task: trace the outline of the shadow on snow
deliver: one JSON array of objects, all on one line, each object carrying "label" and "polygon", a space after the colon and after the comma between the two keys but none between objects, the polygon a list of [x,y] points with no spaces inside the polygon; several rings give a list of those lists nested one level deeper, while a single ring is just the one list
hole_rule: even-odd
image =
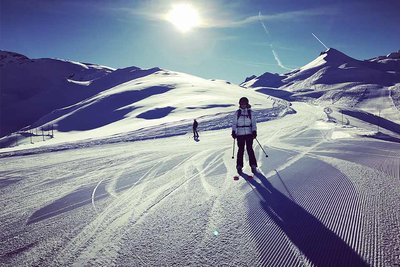
[{"label": "shadow on snow", "polygon": [[368,123],[379,126],[387,130],[400,134],[400,125],[396,123],[381,117],[365,112],[359,111],[355,111],[342,109],[343,114],[353,117]]},{"label": "shadow on snow", "polygon": [[140,118],[149,120],[153,119],[157,119],[165,117],[174,110],[177,108],[173,107],[167,106],[169,107],[160,108],[156,108],[142,113],[138,115],[137,114],[137,118]]},{"label": "shadow on snow", "polygon": [[[261,208],[268,216],[285,234],[290,240],[302,253],[306,258],[316,266],[369,266],[352,248],[314,216],[296,203],[291,195],[289,198],[273,187],[264,175],[258,172],[257,176],[260,180],[260,183],[245,174],[243,176],[250,185],[254,186],[253,190],[256,192],[260,199]],[[269,240],[261,240],[263,244]],[[278,178],[281,179],[278,172],[277,171]]]},{"label": "shadow on snow", "polygon": [[[52,203],[34,212],[28,220],[27,225],[45,220],[64,213],[86,205],[92,203],[92,197],[93,187],[83,187],[63,197],[56,200]],[[105,184],[103,183],[98,187],[95,195],[94,200],[99,200],[109,196],[105,189]]]},{"label": "shadow on snow", "polygon": [[95,129],[123,119],[126,115],[136,109],[137,107],[129,106],[134,103],[156,94],[162,94],[172,89],[171,87],[165,86],[154,86],[138,91],[128,91],[121,93],[108,96],[86,106],[77,106],[73,112],[64,119],[58,122],[58,130],[64,132],[78,130],[82,130],[80,131]]}]

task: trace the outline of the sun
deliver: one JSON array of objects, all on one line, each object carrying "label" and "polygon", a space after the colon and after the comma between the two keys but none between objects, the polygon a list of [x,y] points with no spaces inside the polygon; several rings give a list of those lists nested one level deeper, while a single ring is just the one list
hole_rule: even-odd
[{"label": "sun", "polygon": [[185,3],[181,3],[173,6],[166,16],[167,21],[168,21],[174,25],[178,30],[184,33],[185,33],[200,25],[200,17],[198,12],[196,8],[193,6],[189,4]]}]

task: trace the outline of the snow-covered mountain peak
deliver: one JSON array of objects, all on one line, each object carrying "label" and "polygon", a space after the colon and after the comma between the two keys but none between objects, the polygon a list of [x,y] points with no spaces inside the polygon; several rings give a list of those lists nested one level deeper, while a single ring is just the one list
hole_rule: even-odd
[{"label": "snow-covered mountain peak", "polygon": [[[117,71],[111,68],[94,64],[83,63],[66,60],[47,58],[31,59],[23,55],[17,53],[5,51],[0,51],[0,79],[1,83],[0,98],[0,112],[1,116],[0,125],[0,137],[8,134],[38,119],[52,110],[76,103],[105,89],[97,80],[104,79],[113,80],[113,78],[109,75]],[[114,77],[113,84],[120,82],[118,77]],[[136,66],[129,69],[132,70],[140,70]],[[33,108],[35,111],[28,111]]]},{"label": "snow-covered mountain peak", "polygon": [[358,65],[359,61],[355,59],[348,56],[340,51],[333,48],[329,48],[329,49],[323,52],[321,52],[319,56],[315,59],[309,63],[302,67],[288,74],[294,74],[300,70],[300,71],[304,71],[306,70],[327,67],[338,67],[344,64],[349,65],[355,66]]},{"label": "snow-covered mountain peak", "polygon": [[396,59],[400,59],[400,50],[396,52],[393,52],[389,54],[386,56],[387,58]]},{"label": "snow-covered mountain peak", "polygon": [[382,56],[367,60],[357,60],[333,48],[331,48],[321,54],[311,62],[293,71],[283,75],[273,74],[267,72],[257,77],[251,79],[241,84],[244,87],[250,87],[271,95],[283,97],[289,100],[309,100],[313,101],[317,100],[326,104],[335,104],[348,107],[355,107],[364,109],[373,112],[385,110],[386,116],[398,120],[400,105],[400,51],[391,53],[385,56]]},{"label": "snow-covered mountain peak", "polygon": [[384,71],[395,72],[400,73],[400,49],[399,51],[390,53],[389,54],[385,56],[381,56],[377,57],[367,60],[368,62],[373,63],[375,67],[380,69]]},{"label": "snow-covered mountain peak", "polygon": [[400,50],[396,52],[392,52],[388,54],[385,56],[379,56],[368,60],[371,61],[378,61],[390,59],[391,60],[400,60]]},{"label": "snow-covered mountain peak", "polygon": [[323,56],[325,60],[325,61],[330,62],[330,61],[337,62],[348,62],[355,61],[355,59],[347,55],[340,51],[333,48],[330,48],[326,51],[321,53],[321,56]]}]

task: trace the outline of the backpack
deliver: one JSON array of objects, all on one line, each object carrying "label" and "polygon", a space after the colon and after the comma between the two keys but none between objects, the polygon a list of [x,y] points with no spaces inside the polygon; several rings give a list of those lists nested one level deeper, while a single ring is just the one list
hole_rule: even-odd
[{"label": "backpack", "polygon": [[[241,109],[238,109],[237,116],[237,118],[238,120],[241,115]],[[248,114],[251,121],[252,118],[251,111],[252,110],[248,109]]]},{"label": "backpack", "polygon": [[[251,111],[252,110],[248,109],[248,115],[250,119],[250,126],[245,126],[243,127],[248,127],[252,128],[252,116]],[[241,109],[238,109],[237,115],[237,119],[236,123],[237,123],[239,118],[241,115]],[[238,127],[240,127],[239,125]]]}]

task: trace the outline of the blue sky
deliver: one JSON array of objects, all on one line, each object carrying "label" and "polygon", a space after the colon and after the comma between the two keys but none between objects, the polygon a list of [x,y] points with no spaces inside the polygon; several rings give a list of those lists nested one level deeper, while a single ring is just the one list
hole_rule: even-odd
[{"label": "blue sky", "polygon": [[[238,84],[251,74],[260,75],[265,72],[284,73],[308,63],[326,49],[313,37],[312,32],[327,46],[335,48],[357,59],[366,59],[400,50],[400,0],[359,0],[331,0],[312,1],[308,0],[265,0],[253,1],[203,0],[199,1],[131,0],[101,1],[47,0],[0,0],[0,49],[20,53],[32,58],[52,57],[105,65],[116,68],[135,66],[143,68],[159,67],[188,73],[210,79],[224,79]],[[189,3],[198,10],[202,24],[186,33],[180,32],[170,23],[163,18],[170,10],[173,5],[182,2]]]}]

